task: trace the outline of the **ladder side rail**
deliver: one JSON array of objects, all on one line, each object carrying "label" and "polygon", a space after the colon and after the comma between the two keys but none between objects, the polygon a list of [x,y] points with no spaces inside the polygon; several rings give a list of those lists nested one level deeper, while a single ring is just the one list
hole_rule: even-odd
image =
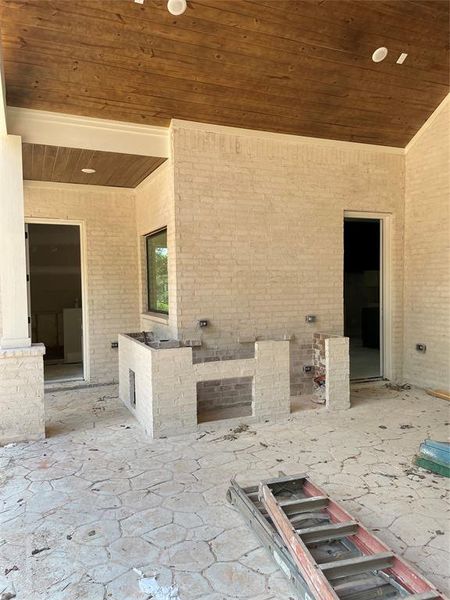
[{"label": "ladder side rail", "polygon": [[244,519],[249,523],[250,527],[266,550],[271,554],[275,562],[285,575],[297,593],[299,598],[306,599],[311,598],[311,592],[306,582],[299,571],[291,555],[286,547],[277,531],[269,522],[255,505],[250,496],[254,496],[252,492],[249,494],[249,488],[241,488],[237,482],[233,479],[227,494],[228,499],[230,503],[237,507]]},{"label": "ladder side rail", "polygon": [[[330,498],[329,504],[327,510],[333,523],[337,523],[347,520],[353,520],[359,523],[359,527],[357,533],[347,539],[354,543],[363,554],[372,554],[392,551],[389,547],[363,525],[358,519],[354,519],[351,514],[346,511],[335,501]],[[408,562],[401,558],[394,552],[394,558],[392,566],[384,571],[389,575],[397,579],[401,585],[414,594],[419,594],[427,592],[435,592],[442,600],[446,599],[437,588],[423,576],[418,574],[415,570]],[[326,492],[307,477],[303,488],[307,496],[326,495]]]},{"label": "ladder side rail", "polygon": [[327,578],[323,573],[305,544],[298,535],[284,512],[276,500],[269,487],[264,483],[260,483],[260,497],[277,529],[284,541],[290,551],[291,555],[307,584],[320,600],[340,600]]}]

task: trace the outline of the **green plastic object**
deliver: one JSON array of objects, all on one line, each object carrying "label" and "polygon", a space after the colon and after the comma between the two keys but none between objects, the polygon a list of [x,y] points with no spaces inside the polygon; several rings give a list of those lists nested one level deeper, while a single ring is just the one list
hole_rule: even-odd
[{"label": "green plastic object", "polygon": [[421,456],[416,456],[414,461],[416,465],[427,470],[445,477],[450,477],[450,467]]},{"label": "green plastic object", "polygon": [[429,439],[427,439],[420,445],[419,454],[422,457],[433,461],[445,466],[450,467],[450,442],[441,442]]}]

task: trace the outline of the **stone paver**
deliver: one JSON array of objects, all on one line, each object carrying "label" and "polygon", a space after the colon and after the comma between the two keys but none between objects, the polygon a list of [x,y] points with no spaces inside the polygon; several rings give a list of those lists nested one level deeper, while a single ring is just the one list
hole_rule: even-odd
[{"label": "stone paver", "polygon": [[308,472],[325,490],[336,497],[382,539],[411,562],[445,592],[449,590],[448,480],[411,466],[412,459],[423,438],[448,439],[449,406],[443,401],[433,399],[416,389],[396,393],[380,385],[352,389],[353,408],[348,411],[328,413],[325,409],[299,412],[283,423],[255,425],[232,439],[223,439],[228,430],[212,425],[205,432],[152,442],[118,400],[116,386],[54,392],[46,395],[48,430],[56,434],[43,441],[0,448],[0,593],[11,592],[20,600],[146,600],[147,595],[140,591],[138,569],[148,576],[158,576],[165,586],[178,585],[180,600],[229,600],[239,598],[255,600],[286,600],[292,595],[285,578],[232,507],[224,499],[230,477],[236,477],[243,484],[278,475],[280,469],[289,474]]}]

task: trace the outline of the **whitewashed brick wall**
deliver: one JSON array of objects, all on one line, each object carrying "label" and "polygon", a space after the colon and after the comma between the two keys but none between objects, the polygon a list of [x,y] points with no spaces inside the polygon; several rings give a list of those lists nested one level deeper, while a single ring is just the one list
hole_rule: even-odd
[{"label": "whitewashed brick wall", "polygon": [[[392,214],[392,332],[393,378],[401,377],[402,356],[403,232],[404,194],[404,155],[389,149],[330,142],[317,144],[263,133],[248,135],[233,129],[175,121],[172,126],[173,157],[174,161],[177,289],[177,322],[179,333],[187,337],[201,337],[206,347],[235,347],[238,339],[260,336],[279,339],[285,334],[295,336],[291,346],[291,389],[294,394],[310,390],[311,378],[303,376],[302,365],[312,363],[312,333],[317,330],[343,335],[343,210],[386,212]],[[198,332],[195,325],[200,317],[210,319],[210,326]],[[315,325],[305,323],[306,314],[318,315]]]},{"label": "whitewashed brick wall", "polygon": [[[302,364],[312,364],[312,333],[317,330],[343,334],[343,210],[392,213],[392,379],[404,379],[422,385],[449,387],[449,254],[448,106],[409,150],[406,161],[406,221],[405,225],[405,157],[389,149],[325,141],[316,144],[298,139],[255,132],[251,135],[233,129],[175,121],[171,129],[173,156],[133,192],[126,190],[29,182],[25,183],[25,210],[28,217],[82,220],[86,224],[91,382],[117,380],[117,352],[109,347],[119,332],[147,329],[169,336],[203,340],[203,351],[243,351],[238,339],[295,337],[291,344],[291,392],[310,391],[310,378],[302,375]],[[169,263],[169,319],[146,316],[146,269],[143,236],[165,225],[168,229]],[[414,350],[415,342],[427,343],[427,353],[421,356]],[[199,318],[208,318],[210,326],[201,330],[196,326]],[[304,323],[305,314],[317,314],[315,325]],[[406,256],[405,279],[403,283],[403,252]]]},{"label": "whitewashed brick wall", "polygon": [[118,349],[111,349],[111,341],[117,341],[118,332],[139,330],[139,283],[136,238],[135,201],[132,191],[101,187],[59,184],[43,184],[35,182],[25,182],[25,216],[30,217],[83,221],[85,227],[86,239],[89,350],[90,382],[95,383],[118,381]]},{"label": "whitewashed brick wall", "polygon": [[[450,102],[448,98],[445,107],[416,138],[406,154],[405,235],[404,342],[404,379],[412,383],[426,387],[433,387],[450,390]],[[424,343],[428,348],[423,355],[415,350],[416,343]]]},{"label": "whitewashed brick wall", "polygon": [[0,349],[0,446],[8,443],[41,439],[45,436],[43,360],[44,346],[40,343],[27,348],[13,349]]},{"label": "whitewashed brick wall", "polygon": [[[127,336],[119,335],[119,396],[124,403],[142,425],[148,435],[155,438],[154,425],[152,373],[152,355],[145,346]],[[139,400],[135,406],[132,405],[130,383],[130,369],[133,371],[135,379],[135,395]]]},{"label": "whitewashed brick wall", "polygon": [[[176,276],[175,218],[175,211],[173,189],[173,166],[170,158],[145,180],[135,191],[136,205],[136,222],[138,237],[138,249],[140,280],[140,315],[141,329],[153,331],[158,335],[170,337],[177,337],[177,309]],[[147,282],[147,272],[145,235],[167,226],[169,290],[169,317],[165,319],[164,315],[153,316],[148,313]]]}]

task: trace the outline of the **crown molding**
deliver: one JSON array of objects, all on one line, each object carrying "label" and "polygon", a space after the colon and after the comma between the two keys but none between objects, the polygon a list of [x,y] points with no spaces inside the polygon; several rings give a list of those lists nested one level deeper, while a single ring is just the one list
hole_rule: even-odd
[{"label": "crown molding", "polygon": [[80,193],[86,192],[111,195],[112,194],[133,194],[137,188],[131,188],[84,184],[70,183],[46,181],[30,180],[23,180],[24,190],[31,189],[44,189],[51,190],[74,191]]}]

